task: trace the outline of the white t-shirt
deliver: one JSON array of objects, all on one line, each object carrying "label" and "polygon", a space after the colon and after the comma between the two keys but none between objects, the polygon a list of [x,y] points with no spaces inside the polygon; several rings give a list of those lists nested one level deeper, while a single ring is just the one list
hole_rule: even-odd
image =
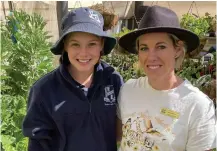
[{"label": "white t-shirt", "polygon": [[176,88],[168,90],[159,91],[154,89],[149,85],[147,77],[142,77],[138,79],[132,79],[126,82],[121,88],[118,100],[119,101],[117,115],[122,120],[123,128],[122,127],[123,134],[120,149],[122,151],[204,151],[208,149],[215,148],[215,144],[216,132],[215,127],[216,121],[214,107],[212,100],[211,100],[197,88],[193,86],[190,82],[186,80]]}]

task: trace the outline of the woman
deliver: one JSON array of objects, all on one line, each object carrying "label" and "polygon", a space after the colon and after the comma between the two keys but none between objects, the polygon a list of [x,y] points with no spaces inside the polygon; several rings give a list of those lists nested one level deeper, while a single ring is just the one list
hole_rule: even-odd
[{"label": "woman", "polygon": [[[177,15],[172,11],[166,8],[157,6],[149,7],[140,22],[139,29],[133,32],[127,34],[120,38],[119,43],[124,49],[132,53],[138,53],[139,62],[144,71],[147,76],[129,80],[121,89],[118,100],[119,104],[119,109],[118,113],[119,121],[119,140],[121,140],[121,151],[203,151],[214,148],[216,132],[215,131],[215,116],[213,102],[204,94],[198,89],[192,85],[186,80],[181,78],[175,74],[175,68],[180,67],[186,51],[190,52],[198,47],[199,41],[198,37],[193,33],[187,30],[180,28]],[[122,133],[120,131],[122,126]]]},{"label": "woman", "polygon": [[88,8],[78,8],[68,13],[64,18],[62,24],[62,35],[50,51],[56,55],[62,55],[60,61],[60,65],[57,69],[46,75],[36,82],[31,88],[28,103],[28,111],[23,123],[23,132],[25,136],[29,137],[29,151],[113,151],[117,151],[116,142],[116,99],[120,88],[123,83],[122,77],[111,67],[100,59],[101,56],[109,54],[117,42],[114,38],[107,36],[103,29],[103,17],[97,12]]}]

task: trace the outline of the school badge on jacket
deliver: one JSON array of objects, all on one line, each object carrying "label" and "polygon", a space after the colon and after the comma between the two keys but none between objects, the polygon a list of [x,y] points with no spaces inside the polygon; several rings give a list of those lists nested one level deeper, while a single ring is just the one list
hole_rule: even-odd
[{"label": "school badge on jacket", "polygon": [[104,88],[105,93],[104,100],[104,105],[107,106],[115,105],[116,104],[116,100],[115,96],[114,89],[113,85],[109,85]]}]

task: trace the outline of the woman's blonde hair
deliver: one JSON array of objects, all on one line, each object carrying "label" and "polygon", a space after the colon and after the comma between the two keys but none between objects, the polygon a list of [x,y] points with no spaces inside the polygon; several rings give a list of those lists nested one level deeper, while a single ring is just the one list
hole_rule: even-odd
[{"label": "woman's blonde hair", "polygon": [[[187,48],[187,46],[184,41],[182,46],[181,46],[177,43],[180,41],[181,41],[178,37],[173,34],[168,33],[169,38],[171,39],[175,48],[180,47],[181,47],[182,53],[176,58],[175,59],[175,69],[179,69],[181,66],[183,62]],[[136,40],[136,49],[138,53],[139,45],[139,36]]]},{"label": "woman's blonde hair", "polygon": [[181,47],[181,49],[182,53],[177,57],[175,59],[175,69],[179,69],[181,66],[185,57],[186,52],[187,48],[187,46],[184,41],[183,43],[184,44],[180,46],[178,43],[180,41],[181,41],[178,37],[173,34],[168,34],[173,43],[173,44],[175,48],[177,47]]}]

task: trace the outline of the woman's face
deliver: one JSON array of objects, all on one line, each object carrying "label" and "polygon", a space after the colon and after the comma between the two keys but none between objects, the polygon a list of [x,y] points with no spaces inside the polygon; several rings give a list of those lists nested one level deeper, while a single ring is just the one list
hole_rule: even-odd
[{"label": "woman's face", "polygon": [[100,57],[100,52],[102,51],[103,47],[103,39],[95,35],[87,33],[81,32],[76,32],[68,35],[67,36],[64,42],[64,48],[67,53],[68,53],[68,57],[73,69],[74,70],[78,72],[93,72],[95,64],[99,61]]},{"label": "woman's face", "polygon": [[138,45],[138,49],[139,61],[140,64],[147,76],[151,79],[168,78],[174,74],[175,64],[175,58],[179,56],[181,54],[181,50],[177,47],[178,48],[175,48],[173,43],[168,34],[166,33],[149,33],[143,35],[139,37],[137,45]]}]

